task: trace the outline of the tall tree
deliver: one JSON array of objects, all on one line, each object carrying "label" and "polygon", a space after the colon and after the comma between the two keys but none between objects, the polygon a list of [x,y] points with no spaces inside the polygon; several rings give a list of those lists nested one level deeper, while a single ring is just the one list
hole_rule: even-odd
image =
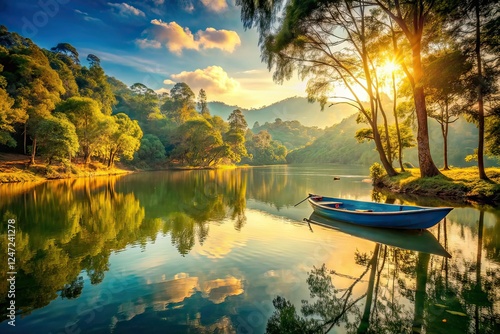
[{"label": "tall tree", "polygon": [[110,116],[112,112],[112,108],[116,103],[116,99],[113,93],[104,71],[100,65],[100,61],[98,57],[94,55],[89,55],[88,60],[90,64],[90,68],[82,67],[79,74],[77,75],[76,79],[79,89],[80,95],[86,97],[92,98],[98,102],[103,113]]},{"label": "tall tree", "polygon": [[110,140],[109,147],[109,154],[108,167],[113,166],[115,160],[118,156],[122,156],[127,160],[132,160],[134,153],[139,150],[143,133],[137,121],[136,120],[132,120],[126,115],[120,112],[119,114],[112,116],[118,126],[117,127]]},{"label": "tall tree", "polygon": [[229,130],[224,136],[224,140],[229,146],[231,154],[230,155],[230,159],[235,162],[240,162],[242,157],[244,157],[248,155],[245,145],[245,133],[248,126],[243,114],[240,109],[236,109],[230,114],[228,119],[229,123]]},{"label": "tall tree", "polygon": [[396,24],[400,28],[408,43],[411,49],[411,65],[412,71],[406,69],[405,73],[410,83],[412,88],[418,127],[417,130],[418,155],[420,172],[422,177],[434,176],[440,174],[431,156],[429,140],[426,103],[424,89],[424,74],[422,62],[422,44],[425,30],[433,13],[433,7],[437,1],[429,0],[420,0],[407,2],[375,0],[375,2]]},{"label": "tall tree", "polygon": [[166,116],[179,125],[196,116],[197,112],[196,111],[195,95],[191,89],[187,84],[182,82],[174,85],[170,92],[170,98],[161,106],[161,110]]},{"label": "tall tree", "polygon": [[466,89],[465,82],[465,74],[471,69],[470,62],[468,64],[466,55],[457,50],[445,50],[441,52],[430,56],[427,60],[427,64],[425,68],[428,75],[425,81],[427,92],[428,112],[430,117],[434,118],[440,125],[443,142],[444,170],[448,170],[448,141],[449,125],[459,119],[459,115],[464,112],[468,105],[463,97]]},{"label": "tall tree", "polygon": [[[302,78],[309,78],[307,89],[310,100],[318,100],[323,106],[328,102],[329,96],[335,85],[344,85],[353,96],[345,99],[350,104],[354,104],[372,129],[374,140],[380,160],[389,175],[397,175],[389,160],[390,152],[386,152],[379,133],[378,120],[379,116],[385,116],[380,99],[380,88],[377,78],[377,59],[373,53],[378,51],[370,46],[381,36],[383,28],[373,17],[371,11],[372,5],[364,1],[335,0],[331,1],[286,1],[283,18],[278,20],[282,10],[282,1],[263,1],[255,3],[251,0],[241,0],[236,2],[242,5],[242,20],[246,28],[257,26],[259,30],[262,59],[267,62],[269,70],[274,68],[273,78],[279,82],[289,78],[296,69]],[[362,101],[361,91],[368,96],[368,105]]]},{"label": "tall tree", "polygon": [[100,124],[104,116],[99,107],[98,103],[91,98],[83,97],[72,97],[57,106],[56,111],[65,114],[71,122],[75,125],[78,138],[83,154],[83,159],[86,165],[90,162],[91,157],[99,143],[100,138],[102,131]]},{"label": "tall tree", "polygon": [[79,54],[76,49],[75,47],[68,43],[58,43],[57,46],[51,48],[51,52],[52,51],[56,53],[64,55],[70,58],[73,62],[75,64],[79,65],[80,63],[79,58]]},{"label": "tall tree", "polygon": [[484,180],[488,179],[484,167],[484,159],[485,139],[487,126],[486,121],[490,114],[495,114],[494,110],[499,107],[498,95],[499,85],[498,80],[500,60],[498,53],[498,37],[500,17],[500,4],[494,0],[475,0],[459,1],[447,1],[442,13],[448,20],[449,30],[453,38],[461,42],[462,49],[470,55],[470,61],[474,64],[471,84],[469,88],[469,98],[474,104],[471,115],[479,129],[477,155],[479,177]]},{"label": "tall tree", "polygon": [[198,96],[198,100],[197,104],[199,113],[205,117],[209,116],[210,114],[209,107],[208,109],[207,97],[206,93],[204,89],[200,89]]},{"label": "tall tree", "polygon": [[198,119],[192,119],[187,121],[177,128],[175,140],[175,147],[169,156],[173,160],[177,160],[182,164],[186,164],[190,166],[199,166],[206,167],[218,164],[227,154],[227,148],[223,143],[221,134],[203,117]]},{"label": "tall tree", "polygon": [[[27,138],[28,134],[32,140],[31,155],[30,162],[34,164],[37,144],[37,128],[40,121],[49,117],[55,106],[60,101],[60,97],[65,91],[61,81],[57,73],[51,68],[48,60],[44,52],[29,40],[26,39],[18,44],[12,45],[5,53],[5,48],[0,54],[0,61],[4,66],[3,74],[7,82],[6,90],[15,101],[13,107],[22,109],[27,111],[28,119],[24,127],[24,150],[26,154]],[[16,34],[2,30],[0,38],[9,38],[14,40],[23,39]]]},{"label": "tall tree", "polygon": [[41,155],[46,157],[50,165],[54,159],[71,161],[71,159],[78,151],[79,147],[78,138],[76,134],[75,127],[63,114],[55,113],[54,115],[41,121],[36,130]]},{"label": "tall tree", "polygon": [[[7,82],[1,74],[4,66],[0,64],[0,144],[7,144],[8,146],[15,147],[17,143],[11,135],[15,130],[14,125],[17,123],[21,124],[26,121],[27,117],[25,110],[18,108],[12,108],[15,102],[13,98],[11,98],[5,89]],[[2,52],[2,48],[0,45],[0,52]]]}]

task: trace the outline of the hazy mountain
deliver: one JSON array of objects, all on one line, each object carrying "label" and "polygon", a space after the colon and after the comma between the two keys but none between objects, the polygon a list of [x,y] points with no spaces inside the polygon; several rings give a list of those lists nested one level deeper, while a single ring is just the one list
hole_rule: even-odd
[{"label": "hazy mountain", "polygon": [[316,126],[323,128],[339,123],[345,118],[355,113],[356,109],[348,105],[338,105],[330,107],[326,106],[323,112],[318,102],[309,103],[306,98],[300,97],[293,97],[275,103],[271,105],[262,107],[257,109],[247,109],[236,106],[230,106],[222,102],[209,102],[208,104],[211,114],[219,116],[226,120],[231,112],[236,109],[241,109],[250,128],[252,128],[256,120],[261,125],[266,122],[273,123],[277,117],[284,121],[289,121],[298,120],[302,125],[309,126]]},{"label": "hazy mountain", "polygon": [[[378,162],[379,158],[372,140],[368,143],[358,143],[354,137],[357,130],[368,125],[355,123],[357,117],[353,116],[345,119],[340,123],[325,129],[324,134],[311,143],[303,148],[292,151],[287,156],[287,162],[292,163],[331,163],[350,164],[357,163],[370,165],[374,162]],[[477,144],[477,127],[462,118],[450,125],[448,139],[448,161],[450,166],[463,167],[476,165],[477,161],[465,162],[465,156],[473,154]],[[440,126],[435,120],[429,118],[428,122],[432,156],[434,161],[440,169],[443,165],[443,141]],[[417,146],[404,150],[403,161],[418,166],[418,155]],[[484,163],[488,166],[493,166],[499,164],[495,159],[487,158]],[[393,166],[398,166],[398,162],[394,162]]]}]

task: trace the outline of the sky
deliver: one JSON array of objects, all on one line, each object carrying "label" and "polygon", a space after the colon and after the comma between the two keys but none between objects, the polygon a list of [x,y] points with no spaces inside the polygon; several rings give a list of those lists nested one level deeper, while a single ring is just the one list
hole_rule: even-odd
[{"label": "sky", "polygon": [[0,24],[30,39],[41,47],[49,49],[63,42],[72,44],[79,53],[82,65],[87,65],[86,57],[89,53],[98,56],[106,73],[129,85],[139,82],[159,92],[170,90],[176,82],[186,82],[197,96],[201,88],[205,89],[208,101],[220,101],[245,108],[257,108],[293,96],[305,96],[305,84],[296,77],[282,85],[274,83],[265,63],[261,62],[257,29],[245,30],[240,18],[240,7],[236,6],[234,0],[149,0],[139,1],[127,0],[123,2],[112,0],[0,0]]}]

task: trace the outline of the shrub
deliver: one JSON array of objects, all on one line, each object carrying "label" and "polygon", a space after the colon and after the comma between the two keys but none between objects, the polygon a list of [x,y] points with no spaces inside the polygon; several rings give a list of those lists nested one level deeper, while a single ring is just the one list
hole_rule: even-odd
[{"label": "shrub", "polygon": [[371,165],[370,170],[370,177],[371,177],[374,184],[375,184],[379,183],[382,177],[383,175],[384,177],[385,172],[384,168],[378,163],[375,163]]}]

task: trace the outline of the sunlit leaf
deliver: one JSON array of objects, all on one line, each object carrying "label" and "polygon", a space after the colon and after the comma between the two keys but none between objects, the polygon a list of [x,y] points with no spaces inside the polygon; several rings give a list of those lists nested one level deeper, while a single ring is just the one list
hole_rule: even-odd
[{"label": "sunlit leaf", "polygon": [[446,312],[450,313],[450,314],[462,316],[467,316],[467,314],[460,312],[456,311],[446,310]]}]

